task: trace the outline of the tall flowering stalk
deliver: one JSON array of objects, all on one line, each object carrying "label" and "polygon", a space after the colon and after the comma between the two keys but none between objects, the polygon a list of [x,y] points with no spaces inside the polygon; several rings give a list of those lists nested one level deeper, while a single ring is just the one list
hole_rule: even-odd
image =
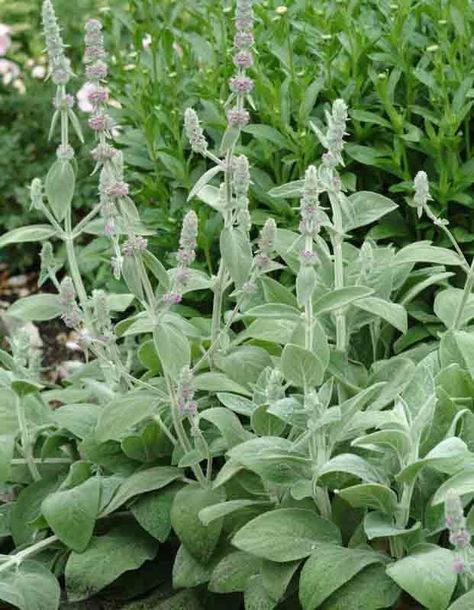
[{"label": "tall flowering stalk", "polygon": [[[245,107],[246,100],[253,88],[253,82],[246,72],[253,64],[252,48],[254,43],[253,30],[253,17],[252,0],[237,0],[235,18],[236,31],[234,39],[234,51],[233,60],[236,70],[229,83],[231,93],[228,101],[227,118],[228,126],[221,143],[221,152],[226,156],[223,162],[209,151],[208,144],[196,113],[191,109],[186,110],[184,118],[185,131],[193,151],[213,160],[217,165],[206,173],[200,182],[201,187],[220,171],[224,171],[224,181],[220,190],[219,206],[224,220],[224,231],[221,236],[221,253],[223,248],[223,239],[227,242],[233,240],[240,243],[245,261],[242,273],[232,272],[222,256],[214,284],[213,311],[211,329],[211,345],[216,342],[221,332],[223,298],[231,277],[234,281],[250,274],[252,262],[251,250],[240,237],[237,232],[247,235],[250,228],[250,217],[248,211],[248,192],[250,180],[248,161],[245,156],[234,157],[235,149],[242,128],[249,124],[250,116]],[[247,276],[243,282],[236,282],[250,286]],[[194,188],[191,195],[195,193]]]},{"label": "tall flowering stalk", "polygon": [[453,328],[458,329],[462,322],[463,314],[474,285],[474,257],[470,266],[456,239],[448,227],[449,222],[435,215],[429,206],[429,202],[433,200],[429,188],[429,183],[427,174],[423,171],[419,171],[416,175],[413,184],[414,193],[413,200],[413,204],[416,208],[418,218],[425,214],[433,224],[441,230],[451,243],[455,249],[460,259],[462,267],[466,274],[466,279],[461,300],[459,302],[453,323]]},{"label": "tall flowering stalk", "polygon": [[445,502],[445,520],[446,526],[449,532],[449,542],[454,548],[455,557],[453,563],[453,569],[456,573],[461,575],[465,589],[469,584],[474,578],[474,551],[471,545],[471,536],[468,530],[466,520],[464,516],[463,506],[458,495],[450,490]]},{"label": "tall flowering stalk", "polygon": [[315,266],[319,263],[314,250],[314,239],[320,230],[320,220],[318,212],[319,204],[319,195],[321,191],[317,170],[315,166],[310,166],[306,172],[303,189],[303,194],[300,204],[300,232],[304,238],[304,248],[299,252],[300,268],[297,278],[297,292],[299,303],[305,310],[305,348],[311,351],[313,347],[313,305],[312,298],[316,282]]},{"label": "tall flowering stalk", "polygon": [[[333,231],[331,235],[331,240],[333,248],[334,264],[334,284],[336,290],[344,287],[344,265],[342,248],[344,239],[343,220],[342,216],[341,201],[343,194],[341,189],[342,185],[337,169],[338,165],[343,165],[342,153],[344,146],[344,137],[346,133],[346,125],[348,118],[347,106],[342,99],[336,99],[333,104],[330,112],[326,111],[327,130],[324,134],[314,125],[312,125],[321,143],[327,149],[322,158],[322,165],[319,169],[319,176],[325,190],[328,194],[331,206],[333,218]],[[347,337],[345,312],[340,310],[336,312],[336,348],[341,351],[346,350]]]}]

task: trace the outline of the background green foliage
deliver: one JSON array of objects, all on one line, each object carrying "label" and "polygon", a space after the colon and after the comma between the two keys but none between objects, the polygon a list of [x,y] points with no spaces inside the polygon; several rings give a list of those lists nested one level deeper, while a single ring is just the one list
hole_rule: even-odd
[{"label": "background green foliage", "polygon": [[[253,166],[253,205],[257,224],[270,210],[280,223],[290,226],[296,221],[291,204],[268,196],[271,187],[301,177],[306,165],[321,152],[309,122],[320,123],[325,103],[342,96],[351,109],[349,171],[357,176],[357,187],[390,192],[401,203],[417,170],[426,169],[440,212],[450,219],[455,235],[469,251],[471,243],[474,167],[470,159],[472,123],[470,117],[473,93],[474,65],[471,40],[473,21],[469,0],[402,2],[355,0],[326,1],[294,0],[283,13],[278,1],[257,3],[256,47],[259,51],[253,73],[256,83],[252,122],[246,131],[255,136],[242,145]],[[123,108],[116,113],[123,129],[119,138],[132,172],[136,196],[144,211],[144,218],[156,231],[154,246],[163,253],[176,245],[176,229],[189,187],[204,165],[200,159],[187,160],[181,125],[184,107],[195,104],[216,142],[226,126],[223,106],[228,94],[227,78],[232,74],[229,25],[230,2],[150,0],[81,0],[72,11],[65,0],[57,2],[57,11],[71,37],[71,51],[81,86],[82,21],[106,4],[104,14],[115,59],[113,92]],[[26,97],[0,85],[0,138],[3,153],[0,162],[0,221],[4,228],[24,224],[27,211],[26,186],[50,154],[45,132],[48,92],[24,70]],[[29,58],[39,61],[42,45],[39,33],[39,3],[4,0],[0,3],[2,20],[15,28],[12,58],[23,67]],[[426,221],[418,222],[412,211],[405,206],[372,231],[372,237],[405,243],[417,237],[437,238]],[[210,267],[210,249],[219,227],[203,210],[200,217],[206,228],[202,245]],[[79,202],[90,205],[88,190]]]}]

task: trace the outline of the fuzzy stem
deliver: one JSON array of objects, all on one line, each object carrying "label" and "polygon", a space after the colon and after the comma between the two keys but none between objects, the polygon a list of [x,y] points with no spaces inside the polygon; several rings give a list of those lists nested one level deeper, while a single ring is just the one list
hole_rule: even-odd
[{"label": "fuzzy stem", "polygon": [[[344,273],[343,252],[342,248],[344,231],[343,230],[342,216],[338,194],[335,192],[329,192],[329,196],[333,213],[333,221],[335,232],[331,238],[333,246],[334,262],[334,283],[335,289],[340,289],[344,287]],[[344,311],[338,310],[336,313],[336,348],[341,351],[344,351],[346,347],[346,319]]]},{"label": "fuzzy stem", "polygon": [[16,396],[16,408],[17,418],[21,434],[21,444],[27,466],[34,481],[39,481],[41,477],[34,458],[33,448],[30,435],[28,429],[26,418],[20,396]]},{"label": "fuzzy stem", "polygon": [[[215,343],[219,334],[221,322],[223,301],[226,279],[226,273],[225,266],[221,257],[214,289],[213,308],[211,330],[211,343]],[[231,167],[234,149],[232,146],[226,155],[225,168],[225,199],[224,224],[226,228],[230,226],[230,220],[228,210],[230,210],[232,205],[232,171]]]},{"label": "fuzzy stem", "polygon": [[8,569],[13,566],[18,565],[24,560],[40,552],[52,544],[58,541],[57,536],[53,535],[11,556],[2,563],[0,565],[0,572],[4,571]]},{"label": "fuzzy stem", "polygon": [[456,330],[460,327],[461,322],[465,307],[471,294],[474,283],[474,258],[469,269],[466,280],[461,301],[458,308],[454,322],[452,328]]},{"label": "fuzzy stem", "polygon": [[[173,425],[179,442],[184,453],[189,453],[192,449],[192,447],[185,430],[179,415],[177,401],[172,382],[169,376],[165,374],[165,379],[171,404],[171,410]],[[200,465],[200,464],[190,466],[196,478],[202,486],[207,487],[208,483]]]}]

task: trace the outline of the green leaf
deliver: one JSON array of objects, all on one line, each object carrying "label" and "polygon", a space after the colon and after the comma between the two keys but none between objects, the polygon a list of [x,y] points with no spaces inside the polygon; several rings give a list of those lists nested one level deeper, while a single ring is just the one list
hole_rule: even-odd
[{"label": "green leaf", "polygon": [[343,586],[338,589],[321,605],[320,610],[379,610],[383,608],[392,608],[396,602],[400,595],[400,588],[386,575],[384,565],[373,564],[365,568]]},{"label": "green leaf", "polygon": [[99,507],[101,488],[99,478],[93,477],[71,489],[61,490],[50,495],[42,501],[41,510],[49,525],[58,538],[69,548],[80,553],[86,548],[92,536]]},{"label": "green leaf", "polygon": [[304,182],[303,180],[297,180],[271,189],[268,193],[271,197],[278,198],[288,199],[293,198],[300,198],[303,192]]},{"label": "green leaf", "polygon": [[295,449],[292,442],[284,438],[267,436],[250,440],[236,446],[228,452],[230,458],[256,473],[264,479],[273,483],[290,485],[297,479],[311,477],[310,460],[302,453]]},{"label": "green leaf", "polygon": [[246,126],[243,130],[244,132],[249,133],[254,136],[259,140],[265,140],[270,142],[275,145],[279,149],[283,149],[285,150],[289,148],[289,143],[287,139],[276,129],[268,125],[262,124],[253,124]]},{"label": "green leaf", "polygon": [[375,124],[391,129],[391,125],[390,122],[380,116],[376,113],[368,111],[362,110],[357,110],[355,109],[350,111],[351,117],[357,121],[371,124]]},{"label": "green leaf", "polygon": [[41,505],[43,501],[47,496],[55,491],[59,484],[57,479],[44,478],[27,486],[20,492],[12,508],[10,516],[10,527],[14,542],[17,547],[32,543],[39,528],[35,522],[41,515]]},{"label": "green leaf", "polygon": [[19,299],[10,306],[7,312],[9,315],[24,321],[45,321],[53,319],[61,315],[62,309],[57,295],[51,294],[38,294]]},{"label": "green leaf", "polygon": [[[200,199],[200,192],[217,174],[223,170],[222,166],[216,165],[205,172],[196,182],[190,192],[186,201],[190,201],[194,196],[198,196]],[[215,207],[214,205],[211,207]]]},{"label": "green leaf", "polygon": [[474,469],[472,466],[455,474],[444,482],[438,489],[434,495],[431,502],[432,505],[436,505],[445,502],[451,491],[460,497],[469,494],[474,493]]},{"label": "green leaf", "polygon": [[445,472],[451,474],[461,468],[466,459],[470,454],[466,445],[462,440],[456,437],[452,437],[443,440],[437,445],[424,457],[410,464],[401,471],[397,476],[398,480],[406,483],[410,483],[415,480],[420,471],[425,467],[433,468],[441,472]]},{"label": "green leaf", "polygon": [[156,396],[148,392],[140,391],[130,392],[124,395],[118,395],[105,405],[100,413],[95,432],[97,440],[104,442],[108,440],[119,440],[126,431],[155,412],[157,405],[157,400]]},{"label": "green leaf", "polygon": [[422,544],[415,547],[410,555],[394,563],[387,568],[387,573],[401,588],[407,592],[428,610],[446,610],[456,585],[457,577],[453,569],[453,553],[449,550],[430,544]]},{"label": "green leaf", "polygon": [[126,528],[118,527],[111,530],[105,535],[93,538],[87,549],[82,553],[72,552],[66,564],[65,575],[68,600],[72,602],[84,600],[92,596],[114,581],[122,574],[127,571],[139,568],[145,561],[153,559],[157,553],[158,543],[137,526],[129,523]]},{"label": "green leaf", "polygon": [[260,572],[262,577],[263,585],[272,599],[278,601],[282,598],[290,583],[292,578],[300,564],[299,560],[291,562],[281,563],[272,562],[267,560],[261,560],[261,568]]},{"label": "green leaf", "polygon": [[223,594],[237,592],[243,592],[247,585],[248,580],[254,575],[259,573],[260,569],[260,561],[257,557],[241,551],[234,551],[227,555],[217,564],[212,573],[208,587],[211,592]]},{"label": "green leaf", "polygon": [[252,265],[253,260],[251,247],[249,239],[245,233],[237,228],[224,228],[221,233],[220,238],[220,248],[223,261],[225,266],[236,286],[240,288],[247,281]]},{"label": "green leaf", "polygon": [[75,174],[71,163],[67,160],[58,159],[54,162],[49,171],[45,181],[45,192],[51,209],[57,220],[62,222],[71,208],[71,203],[73,198],[75,186]]},{"label": "green leaf", "polygon": [[342,199],[343,223],[343,230],[347,233],[352,230],[372,223],[376,221],[388,213],[396,209],[397,205],[390,199],[377,193],[365,191],[360,191]]},{"label": "green leaf", "polygon": [[474,590],[471,590],[466,593],[457,599],[454,603],[450,605],[448,610],[472,610],[474,607]]},{"label": "green leaf", "polygon": [[45,225],[34,225],[16,228],[4,234],[0,238],[0,248],[14,243],[39,242],[43,242],[56,234],[56,230],[49,225],[43,224]]},{"label": "green leaf", "polygon": [[76,404],[72,403],[60,407],[52,412],[53,418],[58,427],[69,431],[79,438],[82,439],[89,435],[96,427],[98,418],[101,410],[100,406],[95,404],[81,403]]},{"label": "green leaf", "polygon": [[239,384],[232,380],[225,374],[213,372],[208,372],[195,376],[193,383],[193,389],[209,392],[230,392],[243,395],[244,396],[251,396],[251,392]]},{"label": "green leaf", "polygon": [[189,588],[196,587],[209,581],[211,577],[215,562],[212,559],[204,563],[199,562],[187,549],[182,543],[176,554],[173,565],[172,578],[173,588]]},{"label": "green leaf", "polygon": [[171,520],[170,515],[172,503],[179,488],[178,484],[172,484],[156,492],[147,493],[141,496],[131,504],[130,511],[138,522],[148,533],[161,542],[165,542],[170,534],[171,528]]},{"label": "green leaf", "polygon": [[170,376],[175,379],[180,373],[182,369],[190,365],[191,357],[191,352],[188,340],[182,331],[170,324],[162,322],[153,330],[153,335],[155,346],[157,352],[164,370]]},{"label": "green leaf", "polygon": [[296,290],[298,305],[301,307],[305,306],[311,299],[315,290],[317,281],[317,276],[314,267],[310,266],[302,266],[298,272],[296,279]]},{"label": "green leaf", "polygon": [[364,519],[364,530],[368,539],[371,540],[378,538],[392,537],[396,537],[409,535],[421,528],[420,522],[415,523],[411,528],[405,529],[394,525],[392,517],[377,511],[374,511],[367,513]]},{"label": "green leaf", "polygon": [[365,311],[381,318],[396,328],[402,333],[406,332],[408,327],[407,312],[403,306],[377,297],[368,297],[354,301],[354,306]]},{"label": "green leaf", "polygon": [[320,476],[331,473],[338,472],[342,472],[350,474],[359,478],[368,483],[384,483],[384,476],[378,469],[366,460],[358,455],[345,453],[338,455],[331,459],[319,469],[318,474]]},{"label": "green leaf", "polygon": [[294,321],[283,319],[270,319],[261,318],[253,320],[247,328],[239,334],[237,340],[240,343],[247,339],[252,338],[284,345],[290,343],[296,324]]},{"label": "green leaf", "polygon": [[249,506],[259,505],[259,501],[242,499],[243,500],[231,500],[206,507],[199,512],[199,518],[205,526],[209,525],[213,520],[219,519]]},{"label": "green leaf", "polygon": [[391,514],[397,509],[397,496],[389,487],[376,483],[366,483],[344,488],[337,491],[338,495],[355,508],[371,508]]},{"label": "green leaf", "polygon": [[112,499],[104,511],[102,515],[110,514],[130,499],[135,496],[152,491],[155,491],[164,487],[181,476],[182,472],[178,469],[170,466],[157,466],[150,468],[135,472],[124,481],[117,490]]},{"label": "green leaf", "polygon": [[359,286],[351,286],[333,290],[318,299],[314,302],[314,314],[317,316],[332,312],[347,306],[359,299],[363,299],[373,294],[374,290],[370,288]]},{"label": "green leaf", "polygon": [[287,344],[282,352],[281,361],[281,368],[285,379],[293,385],[302,388],[310,388],[322,383],[324,375],[324,367],[316,355],[312,352],[297,345]]},{"label": "green leaf", "polygon": [[178,492],[175,496],[171,510],[171,523],[174,530],[180,540],[197,560],[204,563],[209,560],[219,540],[223,522],[222,518],[215,520],[206,527],[199,518],[200,511],[205,508],[221,502],[225,500],[225,494],[222,488],[213,490],[203,488],[196,484],[189,484]]},{"label": "green leaf", "polygon": [[463,262],[461,258],[456,253],[451,250],[444,248],[429,245],[429,242],[417,242],[404,247],[398,251],[393,260],[394,265],[422,263],[449,265],[462,266]]},{"label": "green leaf", "polygon": [[19,399],[11,389],[4,387],[0,387],[0,410],[1,432],[2,434],[15,436],[19,430],[19,426],[17,412],[17,403]]},{"label": "green leaf", "polygon": [[251,577],[244,592],[244,598],[245,610],[272,610],[276,607],[277,603],[269,593],[264,585],[262,575],[258,574]]},{"label": "green leaf", "polygon": [[303,610],[315,610],[334,592],[350,580],[364,568],[372,564],[384,562],[384,556],[371,550],[359,549],[350,549],[330,544],[322,544],[309,558],[304,565],[300,575],[299,592],[299,597]]},{"label": "green leaf", "polygon": [[200,414],[200,418],[208,421],[215,425],[219,430],[226,444],[226,448],[230,448],[253,437],[251,433],[244,429],[238,417],[231,411],[222,407],[214,407],[206,409]]},{"label": "green leaf", "polygon": [[231,393],[223,392],[218,392],[217,395],[218,400],[225,406],[233,411],[238,414],[250,417],[255,408],[254,403],[250,400],[241,396],[236,395]]},{"label": "green leaf", "polygon": [[265,559],[279,563],[297,560],[307,557],[324,543],[340,544],[340,536],[339,531],[335,525],[309,510],[292,508],[284,508],[267,512],[255,518],[242,527],[233,537],[232,544],[241,550]]},{"label": "green leaf", "polygon": [[20,610],[55,610],[59,609],[60,589],[58,582],[51,572],[43,565],[38,562],[30,560],[26,560],[5,570],[0,575],[0,599],[14,606]]},{"label": "green leaf", "polygon": [[250,308],[242,315],[246,317],[264,318],[272,320],[274,319],[278,320],[282,319],[300,322],[301,320],[301,312],[296,308],[287,304],[275,303],[267,303],[269,304],[260,305]]}]

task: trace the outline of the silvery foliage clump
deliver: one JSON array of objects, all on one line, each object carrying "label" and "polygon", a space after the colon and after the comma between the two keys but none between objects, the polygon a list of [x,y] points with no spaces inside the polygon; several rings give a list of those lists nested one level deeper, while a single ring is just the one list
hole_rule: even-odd
[{"label": "silvery foliage clump", "polygon": [[[0,245],[38,240],[42,244],[39,282],[47,291],[16,301],[8,313],[22,321],[42,321],[59,317],[76,335],[85,360],[61,386],[53,386],[43,378],[37,355],[23,332],[11,340],[11,353],[1,352],[1,418],[0,599],[24,610],[59,608],[61,595],[74,603],[102,593],[139,597],[170,579],[175,589],[192,589],[187,599],[206,608],[215,593],[242,593],[245,609],[264,608],[396,608],[403,590],[427,608],[472,607],[470,530],[472,515],[463,516],[474,492],[473,443],[474,338],[472,333],[474,273],[445,221],[432,212],[428,176],[421,172],[415,177],[412,205],[451,240],[453,250],[418,241],[401,249],[379,244],[364,229],[397,207],[382,194],[355,191],[356,177],[344,169],[344,145],[350,131],[348,107],[338,99],[311,125],[324,151],[299,180],[273,188],[267,196],[297,202],[300,220],[295,228],[278,228],[271,217],[257,229],[253,223],[252,169],[241,144],[241,133],[251,119],[254,10],[251,0],[237,0],[234,64],[226,110],[228,125],[220,143],[209,140],[194,108],[184,112],[184,130],[192,154],[202,155],[211,165],[191,191],[173,267],[168,268],[152,254],[127,182],[124,160],[113,139],[114,122],[108,112],[108,63],[101,22],[87,22],[84,60],[93,111],[88,122],[96,138],[91,164],[98,181],[98,201],[84,218],[73,223],[72,204],[76,172],[73,143],[83,138],[68,88],[73,75],[50,0],[42,5],[50,79],[56,88],[51,136],[60,135],[57,157],[44,181],[36,178],[31,187],[31,204],[45,215],[45,224],[19,228],[1,237]],[[89,293],[82,277],[75,245],[86,235],[105,237],[111,276],[125,288],[115,295],[96,289]],[[199,266],[197,212],[205,204],[221,217],[218,272],[212,278]],[[209,293],[212,308],[206,315],[194,308],[189,293]],[[424,310],[418,297],[429,291],[434,297],[433,311]]]}]

